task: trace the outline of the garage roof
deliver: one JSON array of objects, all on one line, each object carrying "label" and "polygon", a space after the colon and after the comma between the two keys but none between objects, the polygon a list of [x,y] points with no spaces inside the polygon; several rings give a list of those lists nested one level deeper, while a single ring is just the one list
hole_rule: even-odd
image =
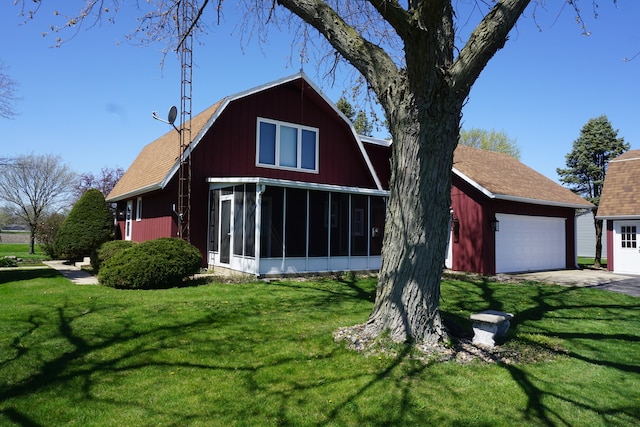
[{"label": "garage roof", "polygon": [[614,159],[609,162],[604,185],[601,196],[597,214],[598,218],[640,218],[640,194],[638,190],[640,189],[640,150],[630,150]]},{"label": "garage roof", "polygon": [[490,198],[523,202],[527,203],[587,209],[593,208],[592,204],[576,194],[520,162],[520,161],[508,155],[491,151],[459,145],[454,152],[453,172],[460,177],[478,189]]}]

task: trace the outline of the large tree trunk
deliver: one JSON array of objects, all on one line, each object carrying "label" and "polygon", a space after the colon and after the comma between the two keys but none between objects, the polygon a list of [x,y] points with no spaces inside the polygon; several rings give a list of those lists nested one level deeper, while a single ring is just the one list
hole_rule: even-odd
[{"label": "large tree trunk", "polygon": [[593,211],[594,219],[594,224],[596,240],[595,252],[594,263],[594,268],[601,268],[602,250],[602,239],[603,225],[603,221],[595,218],[597,211],[595,210]]},{"label": "large tree trunk", "polygon": [[458,140],[461,107],[452,96],[449,103],[436,104],[427,101],[435,96],[447,96],[447,89],[441,86],[439,93],[432,91],[420,101],[412,101],[413,97],[406,96],[397,100],[394,121],[397,127],[390,130],[394,136],[392,172],[381,268],[374,309],[366,326],[367,336],[378,336],[387,330],[394,341],[410,340],[435,345],[447,336],[439,312],[441,274],[444,266],[450,211],[450,194],[453,153]]}]

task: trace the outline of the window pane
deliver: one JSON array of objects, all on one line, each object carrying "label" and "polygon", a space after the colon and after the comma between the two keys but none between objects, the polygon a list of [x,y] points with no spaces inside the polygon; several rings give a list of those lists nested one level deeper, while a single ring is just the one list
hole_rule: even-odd
[{"label": "window pane", "polygon": [[306,241],[307,201],[307,190],[295,189],[286,189],[286,217],[285,250],[285,255],[289,257],[302,257],[306,256]]},{"label": "window pane", "polygon": [[256,192],[256,188],[255,184],[246,184],[245,223],[245,248],[244,255],[250,257],[254,257],[255,253],[255,214]]},{"label": "window pane", "polygon": [[367,255],[368,249],[368,197],[359,195],[351,195],[351,256],[363,256]]},{"label": "window pane", "polygon": [[331,241],[330,256],[347,256],[349,248],[349,194],[333,192],[335,193],[331,193],[331,202],[330,225]]},{"label": "window pane", "polygon": [[303,128],[302,133],[301,162],[301,166],[303,169],[316,170],[316,131],[304,130]]},{"label": "window pane", "polygon": [[234,231],[233,235],[234,239],[233,246],[233,253],[236,255],[242,255],[243,247],[243,234],[244,226],[243,222],[244,218],[244,186],[240,185],[234,187]]},{"label": "window pane", "polygon": [[328,254],[328,241],[329,219],[328,212],[329,192],[309,191],[309,247],[308,249],[310,257],[326,257]]},{"label": "window pane", "polygon": [[266,164],[275,165],[276,131],[276,125],[271,123],[260,122],[259,135],[259,164]]},{"label": "window pane", "polygon": [[370,216],[371,226],[369,231],[370,237],[370,255],[379,255],[381,254],[384,232],[386,209],[386,203],[384,198],[371,196],[370,201]]},{"label": "window pane", "polygon": [[218,219],[219,209],[219,200],[220,190],[211,190],[210,193],[210,228],[209,232],[210,238],[210,250],[214,251],[218,251],[218,229],[219,223]]},{"label": "window pane", "polygon": [[289,126],[280,126],[280,166],[293,167],[297,167],[297,129]]},{"label": "window pane", "polygon": [[261,256],[266,258],[277,257],[282,257],[282,240],[283,230],[282,226],[283,210],[283,189],[280,187],[267,187],[262,198],[262,214],[261,221],[262,225],[260,239],[260,250]]}]

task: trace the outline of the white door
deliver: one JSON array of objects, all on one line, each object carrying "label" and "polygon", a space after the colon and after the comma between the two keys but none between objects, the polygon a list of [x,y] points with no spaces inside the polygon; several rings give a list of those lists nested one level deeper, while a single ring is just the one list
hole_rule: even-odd
[{"label": "white door", "polygon": [[562,269],[566,268],[566,255],[565,218],[559,218],[504,214],[496,214],[499,230],[495,232],[496,239],[496,273],[518,272]]},{"label": "white door", "polygon": [[127,206],[125,215],[125,240],[131,240],[132,236],[132,214],[133,202],[134,201],[130,200],[127,202]]},{"label": "white door", "polygon": [[613,270],[615,273],[640,274],[640,242],[638,241],[640,229],[640,221],[616,221],[614,228],[614,251]]}]

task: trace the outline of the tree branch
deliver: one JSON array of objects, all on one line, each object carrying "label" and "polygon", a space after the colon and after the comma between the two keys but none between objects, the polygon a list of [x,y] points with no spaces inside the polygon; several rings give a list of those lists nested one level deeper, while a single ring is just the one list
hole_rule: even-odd
[{"label": "tree branch", "polygon": [[396,0],[368,0],[383,18],[387,21],[400,37],[401,37],[404,41],[408,34],[407,29],[410,18],[409,15]]},{"label": "tree branch", "polygon": [[324,1],[318,0],[278,0],[278,4],[286,8],[319,31],[334,48],[365,77],[375,92],[381,97],[390,86],[392,81],[399,77],[399,71],[395,63],[383,49],[364,38]]},{"label": "tree branch", "polygon": [[509,33],[530,2],[530,0],[500,0],[488,13],[472,33],[450,70],[451,85],[461,98],[465,98],[468,94],[471,87],[494,54],[503,47],[507,40]]}]

